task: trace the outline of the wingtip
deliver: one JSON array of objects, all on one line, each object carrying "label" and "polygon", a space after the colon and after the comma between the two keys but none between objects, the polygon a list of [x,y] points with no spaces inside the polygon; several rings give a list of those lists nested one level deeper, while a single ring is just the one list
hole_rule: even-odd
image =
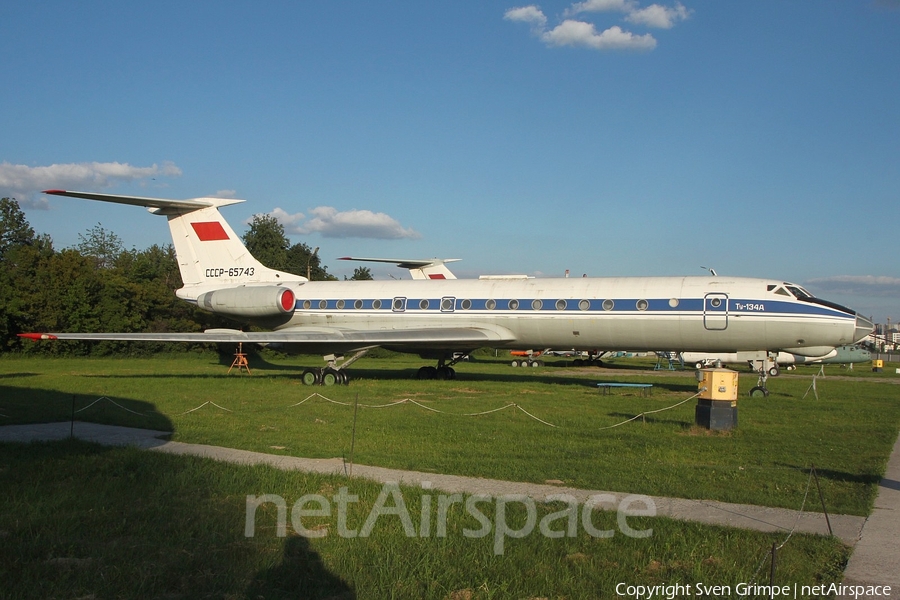
[{"label": "wingtip", "polygon": [[18,336],[23,338],[30,339],[34,341],[47,340],[58,340],[57,336],[49,334],[41,333],[19,333]]}]

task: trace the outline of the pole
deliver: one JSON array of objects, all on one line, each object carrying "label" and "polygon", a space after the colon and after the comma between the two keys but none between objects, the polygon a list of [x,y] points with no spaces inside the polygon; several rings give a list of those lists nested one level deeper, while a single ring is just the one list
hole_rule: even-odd
[{"label": "pole", "polygon": [[349,473],[348,478],[352,478],[352,474],[353,458],[355,443],[355,435],[357,418],[358,406],[358,394],[357,392],[354,404],[354,411],[352,428],[350,453],[349,460]]},{"label": "pole", "polygon": [[313,258],[316,257],[318,250],[319,252],[319,247],[316,247],[310,255],[308,259],[307,266],[307,280],[311,280],[311,263]]},{"label": "pole", "polygon": [[[771,552],[770,582],[770,587],[774,589],[775,583],[776,558],[777,550],[776,545],[773,541]],[[772,597],[770,594],[770,598]]]},{"label": "pole", "polygon": [[826,507],[823,495],[820,486],[816,470],[814,465],[811,465],[812,472],[814,477],[817,488],[818,493],[823,510],[826,520],[827,528],[828,526],[829,535],[833,536],[834,535]]}]

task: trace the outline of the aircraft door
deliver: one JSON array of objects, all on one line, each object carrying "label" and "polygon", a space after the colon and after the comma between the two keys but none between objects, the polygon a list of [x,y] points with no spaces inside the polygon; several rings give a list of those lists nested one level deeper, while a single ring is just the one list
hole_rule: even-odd
[{"label": "aircraft door", "polygon": [[441,299],[440,308],[441,312],[455,312],[456,297],[452,297],[446,296]]},{"label": "aircraft door", "polygon": [[727,328],[728,320],[728,295],[723,293],[709,293],[704,296],[703,309],[703,317],[704,327],[708,330],[723,330]]}]

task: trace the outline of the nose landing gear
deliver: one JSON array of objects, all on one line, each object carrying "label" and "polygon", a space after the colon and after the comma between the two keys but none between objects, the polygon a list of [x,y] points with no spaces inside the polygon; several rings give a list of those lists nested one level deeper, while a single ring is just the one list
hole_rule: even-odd
[{"label": "nose landing gear", "polygon": [[[767,353],[769,360],[761,361],[756,361],[759,366],[758,371],[758,381],[757,386],[753,387],[749,392],[749,396],[759,398],[769,396],[769,392],[766,386],[766,383],[769,376],[779,376],[779,370],[775,358],[778,353]],[[775,366],[770,366],[766,364],[770,362]]]}]

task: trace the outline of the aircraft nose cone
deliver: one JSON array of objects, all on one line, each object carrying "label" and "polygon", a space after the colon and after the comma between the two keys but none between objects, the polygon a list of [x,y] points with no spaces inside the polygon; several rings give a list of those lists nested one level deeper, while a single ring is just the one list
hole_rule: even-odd
[{"label": "aircraft nose cone", "polygon": [[869,320],[861,316],[857,315],[854,339],[854,343],[861,341],[873,331],[874,331],[874,324]]}]

